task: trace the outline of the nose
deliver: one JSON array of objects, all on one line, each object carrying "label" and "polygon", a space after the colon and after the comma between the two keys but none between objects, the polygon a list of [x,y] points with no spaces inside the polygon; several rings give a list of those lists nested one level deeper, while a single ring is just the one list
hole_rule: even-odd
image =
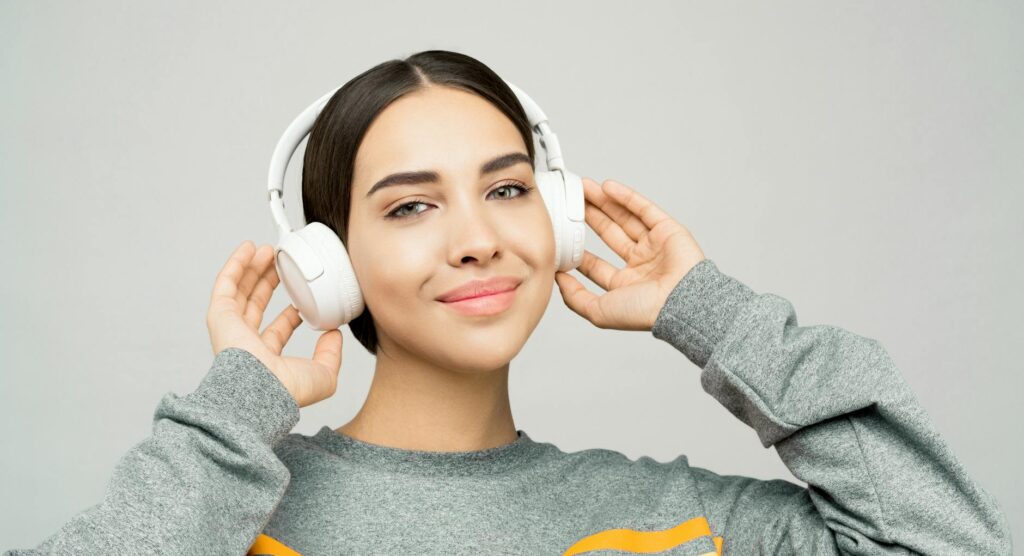
[{"label": "nose", "polygon": [[485,201],[477,202],[470,199],[464,199],[455,209],[456,213],[451,215],[450,242],[448,262],[453,266],[460,266],[468,263],[475,262],[486,265],[493,259],[501,256],[501,237],[495,226],[494,215],[489,213]]}]

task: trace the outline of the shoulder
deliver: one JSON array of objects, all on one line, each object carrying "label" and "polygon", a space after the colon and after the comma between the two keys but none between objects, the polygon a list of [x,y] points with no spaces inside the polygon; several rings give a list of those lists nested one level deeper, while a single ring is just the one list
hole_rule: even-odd
[{"label": "shoulder", "polygon": [[715,530],[721,531],[726,539],[730,539],[733,546],[752,547],[772,553],[793,553],[838,554],[833,534],[814,504],[808,488],[787,480],[779,479],[762,479],[746,476],[720,474],[704,468],[691,467],[689,471],[698,490],[709,520]]},{"label": "shoulder", "polygon": [[296,467],[309,460],[309,456],[315,453],[320,453],[324,452],[323,448],[316,444],[311,437],[300,433],[289,433],[281,438],[273,447],[274,454],[291,470],[294,471]]},{"label": "shoulder", "polygon": [[590,448],[573,451],[565,451],[548,443],[545,460],[536,470],[539,475],[550,475],[567,484],[586,484],[610,491],[617,490],[646,492],[654,497],[681,489],[692,489],[692,484],[687,456],[680,455],[670,461],[663,462],[646,455],[631,457],[617,450],[605,448]]}]

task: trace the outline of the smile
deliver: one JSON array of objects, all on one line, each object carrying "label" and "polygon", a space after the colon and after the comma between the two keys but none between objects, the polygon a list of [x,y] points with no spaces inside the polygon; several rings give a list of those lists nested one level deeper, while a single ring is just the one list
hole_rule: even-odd
[{"label": "smile", "polygon": [[491,316],[504,312],[513,304],[518,286],[517,287],[507,291],[449,302],[440,302],[444,305],[464,315],[477,316]]}]

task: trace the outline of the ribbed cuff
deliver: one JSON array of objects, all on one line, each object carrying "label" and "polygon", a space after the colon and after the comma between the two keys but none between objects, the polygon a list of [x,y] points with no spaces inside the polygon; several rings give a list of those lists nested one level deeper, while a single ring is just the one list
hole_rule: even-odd
[{"label": "ribbed cuff", "polygon": [[278,379],[262,362],[249,352],[240,348],[230,347],[221,351],[216,355],[211,368],[196,390],[186,396],[189,400],[231,415],[235,421],[253,430],[268,444],[273,445],[291,430],[299,422],[300,414],[297,402]]},{"label": "ribbed cuff", "polygon": [[703,369],[710,358],[714,348],[725,335],[729,327],[744,304],[757,295],[754,291],[739,281],[721,272],[711,259],[704,259],[690,270],[673,289],[659,313],[652,328],[653,337],[666,341],[681,351],[694,363]]}]

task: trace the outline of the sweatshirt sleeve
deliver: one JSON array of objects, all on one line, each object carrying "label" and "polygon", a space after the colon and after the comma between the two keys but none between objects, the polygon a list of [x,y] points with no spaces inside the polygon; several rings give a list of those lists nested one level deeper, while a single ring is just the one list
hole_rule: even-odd
[{"label": "sweatshirt sleeve", "polygon": [[293,428],[301,416],[296,401],[280,382],[254,355],[238,348],[228,348],[217,353],[211,368],[195,391],[182,397],[169,392],[158,402],[153,419],[153,434],[129,450],[115,467],[102,501],[72,518],[34,549],[9,549],[3,556],[50,554],[245,554],[272,514],[290,482],[290,472],[273,452],[273,445]]},{"label": "sweatshirt sleeve", "polygon": [[798,326],[795,312],[788,300],[771,293],[757,294],[741,282],[720,272],[714,262],[706,258],[687,273],[670,293],[651,330],[654,336],[671,344],[701,369],[701,386],[735,416],[755,430],[764,448],[774,446],[787,467],[807,488],[785,481],[721,475],[699,468],[692,468],[713,529],[724,538],[723,553],[742,554],[968,554],[1007,555],[1011,553],[1010,528],[995,499],[970,477],[936,429],[880,342],[831,325]]}]

